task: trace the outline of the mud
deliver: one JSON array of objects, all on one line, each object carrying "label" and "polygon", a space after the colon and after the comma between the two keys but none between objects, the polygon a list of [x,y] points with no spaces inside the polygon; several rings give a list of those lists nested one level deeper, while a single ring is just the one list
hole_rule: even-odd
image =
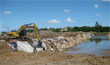
[{"label": "mud", "polygon": [[98,56],[85,54],[79,55],[78,54],[72,55],[65,54],[62,52],[56,52],[44,51],[36,53],[32,53],[20,52],[21,51],[17,52],[15,52],[6,44],[8,43],[4,41],[0,41],[0,65],[110,65],[110,56]]}]

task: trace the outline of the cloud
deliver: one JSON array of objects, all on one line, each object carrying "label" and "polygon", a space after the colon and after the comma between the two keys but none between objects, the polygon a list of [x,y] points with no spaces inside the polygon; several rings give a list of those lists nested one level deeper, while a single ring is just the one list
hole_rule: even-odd
[{"label": "cloud", "polygon": [[12,12],[10,11],[4,11],[3,14],[8,15],[12,14]]},{"label": "cloud", "polygon": [[69,9],[64,9],[65,14],[66,13],[70,13],[72,11]]},{"label": "cloud", "polygon": [[100,5],[96,4],[95,3],[94,8],[99,8],[99,6]]},{"label": "cloud", "polygon": [[56,24],[61,22],[61,21],[54,19],[47,22],[50,23]]},{"label": "cloud", "polygon": [[100,16],[98,12],[96,15],[96,17],[99,17]]},{"label": "cloud", "polygon": [[110,0],[101,0],[103,1],[110,2]]},{"label": "cloud", "polygon": [[68,17],[66,20],[66,22],[72,23],[70,22],[74,23],[72,22],[76,22],[74,21],[70,18]]}]

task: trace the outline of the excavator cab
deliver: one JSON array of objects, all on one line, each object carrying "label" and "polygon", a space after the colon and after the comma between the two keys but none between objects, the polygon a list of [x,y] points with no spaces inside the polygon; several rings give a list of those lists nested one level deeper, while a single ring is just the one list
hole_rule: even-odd
[{"label": "excavator cab", "polygon": [[26,36],[27,32],[26,30],[22,30],[19,34],[19,36]]}]

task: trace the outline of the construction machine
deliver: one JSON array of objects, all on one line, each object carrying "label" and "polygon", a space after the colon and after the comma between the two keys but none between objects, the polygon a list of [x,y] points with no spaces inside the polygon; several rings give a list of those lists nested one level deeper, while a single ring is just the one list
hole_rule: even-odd
[{"label": "construction machine", "polygon": [[33,29],[35,33],[38,40],[37,48],[38,47],[42,47],[42,42],[40,38],[38,28],[36,24],[34,23],[29,23],[31,24],[26,24],[21,26],[18,30],[19,31],[16,31],[8,32],[8,35],[6,39],[9,39],[7,40],[15,38],[19,40],[27,41],[31,41],[32,43],[32,40],[28,37],[26,35],[27,32],[26,29]]}]

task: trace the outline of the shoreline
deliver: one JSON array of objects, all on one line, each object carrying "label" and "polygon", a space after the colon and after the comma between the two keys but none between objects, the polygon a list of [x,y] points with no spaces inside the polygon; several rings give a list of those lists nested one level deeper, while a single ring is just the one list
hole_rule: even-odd
[{"label": "shoreline", "polygon": [[[83,55],[76,54],[72,55],[63,53],[63,51],[59,52],[54,52],[48,51],[49,50],[51,50],[50,47],[47,51],[40,51],[41,52],[34,53],[22,52],[24,51],[15,52],[6,44],[8,43],[4,41],[0,41],[0,65],[110,65],[110,56],[100,56],[85,54],[81,54]],[[78,43],[81,42],[85,42],[86,41],[92,37],[90,37],[87,35],[88,36],[84,35],[89,33],[85,33],[79,32],[81,33],[77,33],[80,35],[76,35],[76,32],[75,34],[65,33],[65,35],[61,35],[67,38],[64,38],[68,40],[70,36],[70,40],[72,37],[76,39],[78,38],[80,38],[78,39],[82,41],[78,41],[78,42],[77,44],[75,43],[77,45],[82,43]],[[67,47],[71,46],[71,44],[67,46]],[[48,38],[48,41],[49,42],[52,42],[50,41],[49,40]],[[63,50],[67,48],[65,46],[65,48]],[[74,41],[69,40],[72,42]],[[53,39],[55,39],[54,36]],[[65,42],[64,46],[66,44]],[[51,46],[52,45],[48,46],[51,47]],[[69,34],[71,35],[68,35]]]}]

